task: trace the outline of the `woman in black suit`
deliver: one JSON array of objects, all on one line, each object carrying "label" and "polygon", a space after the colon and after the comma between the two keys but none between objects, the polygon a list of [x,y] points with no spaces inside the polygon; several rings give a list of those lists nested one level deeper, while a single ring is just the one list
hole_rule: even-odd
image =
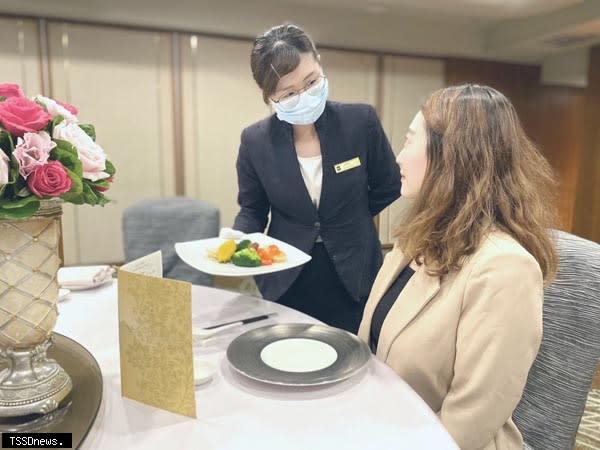
[{"label": "woman in black suit", "polygon": [[312,41],[303,30],[293,25],[282,25],[273,28],[255,40],[251,56],[251,69],[265,101],[275,109],[275,114],[246,128],[242,133],[237,165],[240,210],[232,228],[248,233],[264,231],[268,224],[267,234],[292,245],[311,255],[313,259],[303,267],[256,277],[257,284],[264,298],[281,303],[308,314],[330,325],[356,332],[362,316],[364,305],[382,261],[381,247],[372,218],[400,196],[400,177],[393,153],[374,109],[370,105],[328,102],[328,81],[320,62],[320,58]]}]

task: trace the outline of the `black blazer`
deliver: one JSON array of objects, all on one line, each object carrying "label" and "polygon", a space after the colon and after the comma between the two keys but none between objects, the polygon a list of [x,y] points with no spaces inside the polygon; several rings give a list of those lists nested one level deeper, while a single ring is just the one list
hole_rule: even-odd
[{"label": "black blazer", "polygon": [[[271,217],[267,234],[292,245],[309,254],[319,234],[341,279],[354,301],[365,303],[382,261],[382,253],[373,217],[400,196],[400,175],[394,156],[375,111],[370,105],[328,102],[324,112],[315,124],[321,147],[323,169],[322,190],[318,210],[313,204],[304,183],[294,146],[292,126],[273,115],[250,126],[242,132],[237,167],[239,189],[238,202],[241,208],[235,219],[233,228],[248,233],[265,231],[270,211]],[[298,268],[256,277],[257,284],[264,298],[276,301],[290,286],[302,270]],[[360,158],[360,166],[336,173],[334,165],[356,158]]]}]

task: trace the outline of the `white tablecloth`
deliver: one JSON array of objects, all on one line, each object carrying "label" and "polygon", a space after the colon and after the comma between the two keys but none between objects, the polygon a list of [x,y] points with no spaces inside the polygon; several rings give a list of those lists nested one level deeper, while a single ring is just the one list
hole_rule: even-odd
[{"label": "white tablecloth", "polygon": [[417,394],[388,367],[373,357],[363,372],[345,381],[324,387],[296,388],[272,386],[248,380],[231,370],[225,356],[226,347],[234,337],[252,328],[280,322],[318,322],[305,315],[277,304],[227,291],[197,286],[193,287],[193,323],[200,326],[276,311],[278,315],[267,320],[247,325],[214,338],[193,350],[216,365],[217,372],[211,381],[196,388],[197,420],[191,419],[160,410],[122,397],[120,391],[117,301],[117,287],[116,282],[91,290],[74,292],[59,304],[59,318],[55,331],[74,339],[89,350],[97,360],[103,373],[104,385],[103,402],[97,418],[83,446],[89,449],[161,449],[244,450],[248,449],[307,450],[329,449],[356,450],[376,449],[439,450],[457,448],[437,418]]}]

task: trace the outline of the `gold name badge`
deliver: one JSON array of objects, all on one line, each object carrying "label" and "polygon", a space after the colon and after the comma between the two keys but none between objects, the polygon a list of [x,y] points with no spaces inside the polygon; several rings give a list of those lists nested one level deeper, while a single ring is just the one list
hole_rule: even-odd
[{"label": "gold name badge", "polygon": [[334,168],[336,173],[340,173],[360,166],[361,164],[359,156],[354,158],[334,165]]}]

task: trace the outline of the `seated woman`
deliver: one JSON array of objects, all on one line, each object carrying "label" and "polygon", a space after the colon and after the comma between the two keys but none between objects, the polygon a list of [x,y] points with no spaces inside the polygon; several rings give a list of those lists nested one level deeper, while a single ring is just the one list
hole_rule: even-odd
[{"label": "seated woman", "polygon": [[465,85],[438,90],[431,95],[410,125],[404,146],[397,159],[402,177],[401,195],[414,201],[404,221],[396,227],[394,248],[386,257],[373,286],[359,330],[359,336],[370,345],[376,356],[394,369],[429,405],[463,450],[487,449],[522,449],[522,438],[511,417],[521,397],[527,377],[541,341],[543,285],[551,280],[556,270],[556,255],[549,232],[553,222],[552,193],[554,184],[551,167],[526,136],[510,101],[498,91],[486,86]]}]

